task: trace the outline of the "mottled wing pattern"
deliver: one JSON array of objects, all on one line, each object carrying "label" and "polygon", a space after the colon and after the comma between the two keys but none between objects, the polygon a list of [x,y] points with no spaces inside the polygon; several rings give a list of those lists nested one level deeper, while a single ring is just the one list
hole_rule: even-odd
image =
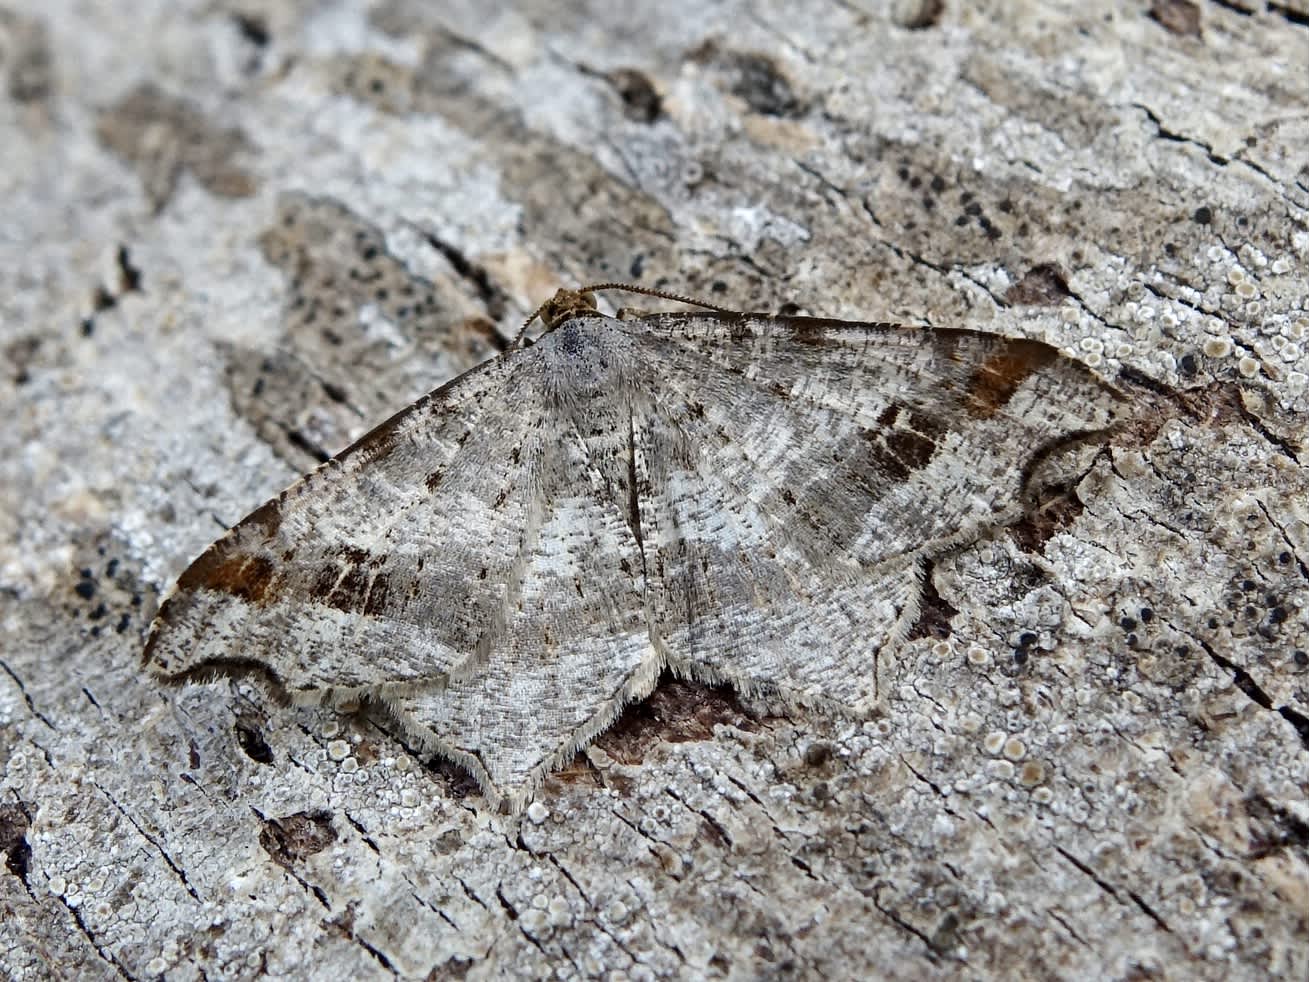
[{"label": "mottled wing pattern", "polygon": [[644,462],[641,501],[654,626],[672,664],[700,677],[775,687],[802,700],[834,701],[865,708],[875,700],[874,656],[900,638],[917,609],[921,558],[1022,515],[1032,463],[1076,434],[1105,429],[1122,417],[1126,403],[1113,389],[1045,344],[962,331],[937,331],[888,325],[729,314],[661,314],[624,321],[650,379],[635,443]]},{"label": "mottled wing pattern", "polygon": [[1034,463],[1075,435],[1103,430],[1124,419],[1127,400],[1084,367],[1044,343],[973,332],[761,315],[661,314],[624,322],[664,389],[663,405],[680,416],[679,425],[714,462],[714,469],[761,501],[789,533],[810,542],[817,551],[864,567],[974,535],[977,528],[1003,522],[1023,511],[1027,480]]},{"label": "mottled wing pattern", "polygon": [[390,687],[438,683],[488,644],[505,622],[526,544],[539,517],[539,462],[554,437],[539,413],[507,411],[512,400],[541,401],[529,352],[519,352],[476,368],[404,410],[239,523],[185,570],[153,623],[144,658],[153,672],[169,678],[201,677],[218,670],[260,667],[291,695],[307,701]]},{"label": "mottled wing pattern", "polygon": [[190,566],[161,608],[147,644],[146,661],[157,674],[174,679],[203,677],[219,670],[259,669],[302,702],[362,695],[386,705],[413,738],[467,766],[493,799],[508,795],[517,804],[546,771],[609,724],[627,701],[648,693],[664,663],[651,641],[633,480],[628,393],[611,378],[627,356],[606,343],[623,338],[606,325],[593,335],[565,325],[532,348],[475,369],[401,413],[245,519]]},{"label": "mottled wing pattern", "polygon": [[1047,345],[974,333],[743,314],[660,314],[620,320],[591,314],[562,317],[536,344],[480,366],[410,407],[240,523],[185,571],[152,627],[145,658],[156,674],[178,680],[226,669],[256,669],[305,702],[361,694],[386,705],[412,737],[468,767],[491,797],[520,806],[543,775],[610,724],[625,702],[647,693],[665,664],[699,678],[780,691],[790,699],[868,709],[877,698],[877,663],[916,615],[922,559],[1022,515],[1033,466],[1072,437],[1114,426],[1126,409],[1117,392]]},{"label": "mottled wing pattern", "polygon": [[495,647],[442,689],[430,688],[399,694],[388,702],[403,723],[426,745],[465,765],[493,799],[507,796],[516,805],[552,769],[610,725],[625,703],[649,693],[664,663],[653,643],[646,612],[644,565],[637,527],[632,523],[629,436],[625,394],[616,391],[591,395],[571,420],[559,415],[555,445],[545,458],[541,506],[545,516],[529,546],[516,604]]},{"label": "mottled wing pattern", "polygon": [[[825,535],[813,536],[812,516],[770,507],[766,485],[738,472],[718,449],[720,435],[696,406],[688,406],[670,387],[643,414],[636,430],[641,517],[653,633],[670,664],[682,674],[713,682],[730,681],[746,691],[768,688],[804,703],[838,703],[860,710],[876,701],[875,655],[898,631],[906,613],[913,614],[919,574],[911,561],[889,562],[868,570],[826,545]],[[842,489],[833,486],[830,513],[839,510]]]}]

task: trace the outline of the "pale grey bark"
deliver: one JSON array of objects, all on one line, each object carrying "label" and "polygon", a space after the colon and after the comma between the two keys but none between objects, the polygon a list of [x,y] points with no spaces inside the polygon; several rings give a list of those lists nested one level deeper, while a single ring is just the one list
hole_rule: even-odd
[{"label": "pale grey bark", "polygon": [[[0,967],[13,978],[80,977],[768,976],[1305,978],[1309,969],[1309,535],[1304,433],[1309,400],[1309,32],[1300,3],[1006,4],[871,3],[578,4],[378,3],[372,7],[268,2],[8,5],[0,15],[2,222],[0,226],[0,496]],[[384,721],[280,706],[253,680],[162,691],[139,670],[142,636],[161,590],[206,543],[314,461],[510,337],[532,303],[572,282],[616,277],[704,295],[727,306],[974,327],[1049,340],[1094,364],[1141,400],[1138,423],[1107,449],[1088,448],[1029,522],[936,563],[916,636],[894,665],[886,715],[870,724],[802,713],[671,680],[544,789],[524,817],[489,814],[463,774],[407,750]]]}]

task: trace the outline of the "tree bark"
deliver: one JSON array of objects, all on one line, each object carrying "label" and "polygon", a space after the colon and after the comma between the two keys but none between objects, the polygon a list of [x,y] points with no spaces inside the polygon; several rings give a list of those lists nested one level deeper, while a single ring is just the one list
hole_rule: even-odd
[{"label": "tree bark", "polygon": [[[1309,483],[1304,461],[1309,388],[1309,8],[1298,2],[947,5],[933,0],[612,4],[312,4],[251,0],[148,5],[53,2],[0,9],[3,169],[0,580],[0,964],[9,978],[629,977],[1306,977],[1309,973]],[[856,721],[670,679],[549,782],[524,816],[491,814],[465,775],[406,746],[385,718],[283,706],[255,679],[160,690],[140,669],[142,639],[160,593],[203,546],[293,478],[411,400],[504,347],[531,308],[558,286],[614,278],[700,295],[728,307],[975,328],[1046,340],[1083,359],[1138,400],[1135,424],[1067,464],[1028,521],[931,564],[919,623],[887,672],[894,685],[881,718]]]}]

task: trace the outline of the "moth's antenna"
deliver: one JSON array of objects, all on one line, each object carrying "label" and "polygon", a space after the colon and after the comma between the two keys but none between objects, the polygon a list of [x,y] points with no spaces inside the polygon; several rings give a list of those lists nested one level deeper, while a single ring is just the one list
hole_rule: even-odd
[{"label": "moth's antenna", "polygon": [[700,299],[657,289],[630,284],[612,282],[585,286],[580,288],[579,292],[592,292],[604,290],[617,290],[646,295],[692,305],[724,313],[737,313],[737,311],[707,302]]},{"label": "moth's antenna", "polygon": [[517,347],[524,340],[528,327],[541,316],[542,312],[556,299],[552,296],[537,307],[523,323],[514,338],[510,347]]},{"label": "moth's antenna", "polygon": [[[609,282],[583,286],[567,292],[571,294],[587,294],[599,291],[615,290],[645,295],[700,307],[723,313],[738,313],[733,310],[696,298],[648,287],[618,282]],[[526,319],[515,338],[513,346],[517,346],[524,337],[527,329],[546,309],[556,302],[557,297],[552,297],[544,302]]]}]

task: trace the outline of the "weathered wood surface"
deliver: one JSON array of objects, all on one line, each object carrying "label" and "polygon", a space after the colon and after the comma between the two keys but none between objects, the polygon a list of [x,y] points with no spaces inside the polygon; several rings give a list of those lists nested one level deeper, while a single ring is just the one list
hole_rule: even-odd
[{"label": "weathered wood surface", "polygon": [[[1309,9],[1299,2],[1081,4],[895,2],[563,4],[240,2],[105,4],[11,2],[1,13],[0,436],[0,974],[16,978],[756,976],[1305,978],[1309,971],[1309,484],[1303,462],[1309,393]],[[936,563],[920,627],[892,671],[896,687],[883,718],[865,723],[794,713],[669,680],[515,818],[486,813],[466,779],[409,751],[380,721],[278,705],[253,682],[161,691],[138,670],[142,637],[160,590],[215,534],[370,424],[493,350],[555,285],[603,277],[660,283],[738,307],[969,326],[1052,340],[1117,378],[1142,401],[1139,426],[1081,461],[1032,521]]]}]

